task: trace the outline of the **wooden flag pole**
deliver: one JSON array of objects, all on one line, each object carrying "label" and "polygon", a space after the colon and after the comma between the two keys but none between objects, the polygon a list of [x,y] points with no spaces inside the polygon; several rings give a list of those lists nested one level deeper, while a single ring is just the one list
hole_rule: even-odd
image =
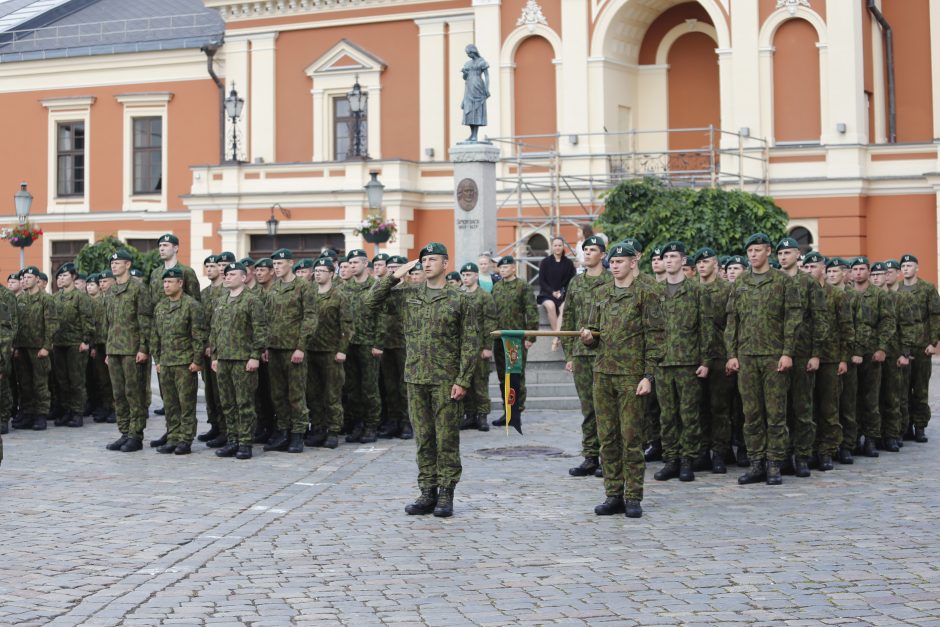
[{"label": "wooden flag pole", "polygon": [[[580,337],[580,331],[519,331],[528,337]],[[494,331],[489,334],[493,337],[502,337],[502,331]],[[596,337],[600,335],[600,333],[596,331],[592,331],[592,335]]]}]

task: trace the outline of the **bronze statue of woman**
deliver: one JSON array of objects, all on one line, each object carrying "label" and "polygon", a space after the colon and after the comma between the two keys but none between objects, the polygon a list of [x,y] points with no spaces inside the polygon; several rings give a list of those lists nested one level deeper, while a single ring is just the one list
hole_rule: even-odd
[{"label": "bronze statue of woman", "polygon": [[471,127],[471,134],[465,143],[478,143],[477,135],[479,127],[487,125],[486,101],[490,96],[489,85],[488,64],[481,56],[476,46],[471,44],[466,47],[466,53],[470,58],[463,67],[462,73],[465,84],[465,92],[461,107],[463,111],[463,125]]}]

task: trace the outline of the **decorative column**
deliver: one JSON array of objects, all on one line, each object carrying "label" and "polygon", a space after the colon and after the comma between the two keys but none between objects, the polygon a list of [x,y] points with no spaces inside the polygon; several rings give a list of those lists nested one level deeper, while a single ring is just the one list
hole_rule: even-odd
[{"label": "decorative column", "polygon": [[480,252],[487,250],[494,251],[496,247],[497,222],[496,165],[500,155],[499,149],[488,143],[469,143],[455,145],[449,152],[454,168],[455,207],[454,211],[455,249],[452,255],[456,267],[476,259]]}]

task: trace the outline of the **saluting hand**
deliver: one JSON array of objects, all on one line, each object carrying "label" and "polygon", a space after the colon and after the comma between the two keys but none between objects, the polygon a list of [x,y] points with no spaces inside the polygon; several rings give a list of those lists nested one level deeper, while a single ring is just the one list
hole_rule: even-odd
[{"label": "saluting hand", "polygon": [[396,269],[393,275],[396,279],[401,279],[405,277],[411,269],[415,267],[419,262],[418,258],[414,260],[412,260]]}]

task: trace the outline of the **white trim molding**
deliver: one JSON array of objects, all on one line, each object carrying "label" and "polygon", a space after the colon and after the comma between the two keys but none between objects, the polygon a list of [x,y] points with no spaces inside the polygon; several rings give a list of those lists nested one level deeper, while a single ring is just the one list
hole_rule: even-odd
[{"label": "white trim molding", "polygon": [[[91,108],[97,99],[93,96],[79,96],[75,97],[42,99],[39,102],[48,110],[47,175],[47,202],[46,213],[81,213],[90,211],[91,165],[91,140],[92,136],[91,121]],[[57,185],[57,144],[59,123],[77,121],[84,122],[84,180],[82,196],[59,197]]]},{"label": "white trim molding", "polygon": [[50,291],[52,282],[55,280],[54,269],[51,264],[52,248],[53,242],[66,241],[75,241],[84,240],[89,244],[94,244],[95,240],[95,233],[92,231],[77,231],[73,232],[69,231],[58,232],[54,231],[45,231],[42,238],[42,257],[41,268],[50,278]]},{"label": "white trim molding", "polygon": [[[139,93],[118,94],[114,97],[123,107],[123,140],[122,144],[123,154],[123,211],[168,211],[168,168],[169,138],[168,105],[174,95],[170,92],[145,92]],[[161,151],[161,194],[134,194],[134,119],[145,117],[160,117],[162,124]]]}]

